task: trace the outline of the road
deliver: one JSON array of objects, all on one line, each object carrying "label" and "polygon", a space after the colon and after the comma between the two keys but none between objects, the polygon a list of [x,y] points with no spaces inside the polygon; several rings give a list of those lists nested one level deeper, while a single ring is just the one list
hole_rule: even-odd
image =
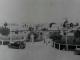
[{"label": "road", "polygon": [[[27,43],[26,49],[22,50],[12,49],[10,49],[6,46],[1,45],[0,48],[0,60],[79,60],[80,58],[80,56],[74,55],[73,52],[70,52],[60,51],[56,49],[49,46],[44,45],[43,43],[34,43],[30,44],[32,43]],[[42,44],[43,44],[43,45],[42,46]]]}]

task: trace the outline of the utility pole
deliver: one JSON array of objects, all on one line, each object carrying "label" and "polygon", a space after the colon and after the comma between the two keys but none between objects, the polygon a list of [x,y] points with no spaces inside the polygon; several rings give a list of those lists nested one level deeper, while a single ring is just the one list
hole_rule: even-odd
[{"label": "utility pole", "polygon": [[68,50],[68,43],[67,39],[68,35],[67,37],[68,30],[66,30],[66,50]]},{"label": "utility pole", "polygon": [[68,18],[65,18],[65,23],[64,21],[65,28],[64,26],[65,32],[64,36],[65,34],[66,43],[66,50],[68,50],[68,43],[67,39],[68,35],[67,37],[68,31],[68,25],[67,27],[68,22]]}]

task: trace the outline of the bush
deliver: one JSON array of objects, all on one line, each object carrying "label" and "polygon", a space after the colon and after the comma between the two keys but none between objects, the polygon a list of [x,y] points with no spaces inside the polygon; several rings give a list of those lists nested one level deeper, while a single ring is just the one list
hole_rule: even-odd
[{"label": "bush", "polygon": [[58,33],[53,33],[51,34],[50,34],[49,38],[58,43],[61,42],[62,38],[62,37],[63,36]]}]

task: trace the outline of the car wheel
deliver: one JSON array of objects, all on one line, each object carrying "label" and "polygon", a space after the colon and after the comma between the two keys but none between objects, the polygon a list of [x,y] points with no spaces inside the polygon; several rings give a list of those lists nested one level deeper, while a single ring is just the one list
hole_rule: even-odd
[{"label": "car wheel", "polygon": [[25,47],[26,46],[22,45],[21,44],[20,49],[24,49]]}]

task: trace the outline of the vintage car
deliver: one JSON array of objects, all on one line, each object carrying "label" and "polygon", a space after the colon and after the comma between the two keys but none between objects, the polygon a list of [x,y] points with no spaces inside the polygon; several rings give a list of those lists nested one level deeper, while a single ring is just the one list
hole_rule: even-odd
[{"label": "vintage car", "polygon": [[25,43],[21,41],[19,41],[12,43],[8,44],[9,49],[10,48],[17,49],[23,49],[27,46],[26,45]]}]

